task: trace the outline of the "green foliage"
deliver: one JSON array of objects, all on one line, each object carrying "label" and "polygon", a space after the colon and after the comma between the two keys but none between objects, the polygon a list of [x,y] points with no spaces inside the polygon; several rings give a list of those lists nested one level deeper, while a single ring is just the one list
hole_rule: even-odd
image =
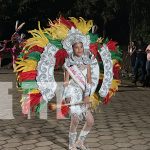
[{"label": "green foliage", "polygon": [[130,9],[128,10],[129,16],[130,35],[130,40],[135,40],[140,37],[142,37],[144,41],[149,42],[150,40],[150,18],[149,20],[150,16],[150,1],[148,0],[136,0],[130,1],[132,0],[127,0]]},{"label": "green foliage", "polygon": [[139,39],[137,38],[142,37],[144,42],[149,43],[150,43],[150,24],[147,24],[147,22],[143,21],[142,22],[136,25],[135,30],[136,31],[134,35],[135,40],[136,38]]}]

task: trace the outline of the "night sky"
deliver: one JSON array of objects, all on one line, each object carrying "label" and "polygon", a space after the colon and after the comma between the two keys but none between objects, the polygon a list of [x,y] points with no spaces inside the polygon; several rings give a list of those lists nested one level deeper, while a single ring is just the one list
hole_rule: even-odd
[{"label": "night sky", "polygon": [[[14,31],[15,21],[18,20],[21,22],[25,21],[27,23],[26,24],[21,31],[27,34],[27,31],[32,29],[37,28],[37,21],[40,20],[41,22],[41,26],[43,27],[47,27],[48,18],[52,19],[53,20],[61,14],[67,14],[66,13],[70,8],[71,12],[71,16],[79,17],[80,16],[84,17],[86,19],[93,19],[95,23],[99,26],[98,34],[102,37],[103,27],[103,21],[101,17],[100,16],[101,10],[103,9],[104,5],[100,0],[97,2],[97,6],[91,6],[91,10],[90,15],[85,17],[84,13],[80,12],[74,12],[75,8],[79,7],[75,5],[73,9],[73,4],[77,1],[73,0],[55,0],[55,2],[52,0],[39,1],[35,2],[30,0],[30,4],[25,8],[19,10],[22,12],[15,14],[15,12],[17,8],[17,3],[15,4],[18,0],[14,0],[14,1],[13,5],[10,5],[6,10],[6,14],[8,14],[12,17],[10,19],[5,21],[1,20],[0,21],[0,40],[7,39],[9,39],[11,35]],[[129,39],[129,26],[128,21],[129,15],[127,12],[128,6],[124,4],[123,8],[119,9],[119,13],[115,14],[115,17],[109,21],[106,25],[106,36],[110,39],[116,40],[121,44],[125,45],[128,43]],[[95,14],[93,13],[92,15],[92,9],[97,12]]]}]

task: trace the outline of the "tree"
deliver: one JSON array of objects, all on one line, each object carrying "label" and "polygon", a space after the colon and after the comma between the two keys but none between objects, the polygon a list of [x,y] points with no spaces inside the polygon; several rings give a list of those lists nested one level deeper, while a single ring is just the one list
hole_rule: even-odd
[{"label": "tree", "polygon": [[102,13],[101,11],[101,16],[103,19],[103,37],[106,37],[106,26],[108,22],[115,18],[119,10],[118,1],[116,0],[104,0],[104,7]]},{"label": "tree", "polygon": [[129,12],[129,18],[130,34],[130,38],[129,36],[130,41],[131,41],[140,37],[142,37],[144,41],[148,42],[150,39],[150,18],[149,20],[150,16],[150,4],[149,0],[141,1],[143,0],[136,0],[130,1],[132,0],[127,0],[128,4],[130,7],[128,14]]},{"label": "tree", "polygon": [[86,19],[93,19],[100,28],[100,32],[102,33],[104,37],[108,36],[109,32],[107,27],[118,21],[115,25],[117,26],[119,31],[120,30],[125,27],[125,28],[129,28],[129,33],[128,31],[124,34],[129,34],[129,39],[132,40],[140,36],[141,36],[147,41],[149,40],[150,34],[149,36],[150,30],[150,1],[148,0],[110,0],[43,0],[45,1],[37,0],[0,0],[0,6],[1,4],[0,13],[0,28],[9,28],[6,26],[12,26],[16,20],[25,21],[26,23],[26,30],[36,28],[37,26],[37,21],[40,20],[43,26],[47,26],[47,19],[49,18],[52,20],[61,15],[67,17],[71,16],[78,17],[83,17]]}]

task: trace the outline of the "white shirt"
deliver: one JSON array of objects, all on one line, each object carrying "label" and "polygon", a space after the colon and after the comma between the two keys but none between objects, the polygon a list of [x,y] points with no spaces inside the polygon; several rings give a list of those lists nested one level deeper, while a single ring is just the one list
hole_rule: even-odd
[{"label": "white shirt", "polygon": [[147,60],[150,61],[150,44],[149,44],[146,49],[147,56]]}]

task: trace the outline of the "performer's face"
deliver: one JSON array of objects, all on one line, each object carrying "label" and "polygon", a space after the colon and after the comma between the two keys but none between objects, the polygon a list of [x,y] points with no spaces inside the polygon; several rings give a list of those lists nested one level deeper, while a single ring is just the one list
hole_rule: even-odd
[{"label": "performer's face", "polygon": [[84,51],[83,45],[80,41],[79,43],[75,43],[72,47],[73,47],[74,54],[78,57],[82,56]]}]

